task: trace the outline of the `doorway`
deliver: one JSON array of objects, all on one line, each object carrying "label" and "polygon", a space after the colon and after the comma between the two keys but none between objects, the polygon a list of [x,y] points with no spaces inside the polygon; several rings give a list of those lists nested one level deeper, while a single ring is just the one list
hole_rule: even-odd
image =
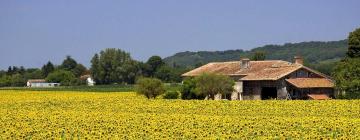
[{"label": "doorway", "polygon": [[277,98],[277,88],[275,87],[262,87],[261,94],[261,98],[262,100],[275,99]]}]

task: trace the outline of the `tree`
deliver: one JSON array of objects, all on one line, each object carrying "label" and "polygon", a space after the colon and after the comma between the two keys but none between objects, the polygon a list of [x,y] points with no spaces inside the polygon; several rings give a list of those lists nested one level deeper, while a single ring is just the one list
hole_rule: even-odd
[{"label": "tree", "polygon": [[348,39],[348,49],[347,56],[351,58],[356,58],[360,57],[360,28],[357,29],[349,34]]},{"label": "tree", "polygon": [[345,97],[348,98],[356,99],[360,99],[360,58],[348,58],[338,63],[335,69],[334,77],[335,79],[337,88],[341,90],[346,92]]},{"label": "tree", "polygon": [[43,65],[42,69],[41,67],[42,73],[42,75],[45,77],[47,77],[49,73],[53,72],[55,69],[54,65],[49,61],[48,60],[47,64]]},{"label": "tree", "polygon": [[17,72],[21,74],[21,75],[25,74],[26,70],[23,66],[20,66],[19,72]]},{"label": "tree", "polygon": [[140,62],[139,61],[138,66],[140,71],[139,72],[142,76],[147,77],[151,77],[151,73],[152,71],[150,65],[146,63]]},{"label": "tree", "polygon": [[187,100],[194,99],[203,99],[207,96],[201,95],[196,94],[196,83],[195,78],[186,78],[183,82],[183,83],[180,90],[181,94],[181,99]]},{"label": "tree", "polygon": [[153,76],[154,76],[154,73],[161,67],[165,64],[160,56],[151,56],[146,63],[150,66],[150,75]]},{"label": "tree", "polygon": [[72,68],[72,73],[76,76],[74,77],[79,77],[84,74],[87,70],[87,69],[84,65],[80,64],[76,64],[78,65],[73,69]]},{"label": "tree", "polygon": [[136,75],[138,75],[138,69],[139,69],[136,61],[131,58],[130,54],[123,51],[119,49],[112,48],[108,48],[103,51],[100,52],[100,55],[96,54],[94,56],[92,59],[91,72],[96,82],[100,84],[122,83],[130,83],[130,84],[134,83]]},{"label": "tree", "polygon": [[67,86],[74,85],[74,83],[77,83],[76,79],[72,72],[63,70],[57,70],[59,71],[55,71],[51,73],[47,76],[46,81],[50,82],[59,83],[62,85]]},{"label": "tree", "polygon": [[12,69],[12,74],[16,74],[19,73],[19,68],[15,66],[13,66]]},{"label": "tree", "polygon": [[359,99],[360,97],[360,28],[350,33],[348,38],[349,42],[348,44],[349,46],[347,54],[347,57],[337,64],[336,68],[335,68],[333,76],[335,79],[337,88],[343,91],[345,91],[345,97],[348,98],[355,98]]},{"label": "tree", "polygon": [[25,86],[26,85],[26,81],[24,77],[19,73],[12,75],[11,78],[11,86],[16,87],[21,86]]},{"label": "tree", "polygon": [[9,66],[7,71],[6,74],[8,75],[12,75],[13,73],[12,67],[10,66]]},{"label": "tree", "polygon": [[146,96],[148,99],[155,98],[160,95],[164,93],[165,91],[165,89],[161,80],[154,78],[141,78],[137,80],[136,85],[136,89],[137,93]]},{"label": "tree", "polygon": [[0,77],[0,87],[2,87],[11,86],[11,82],[12,82],[11,76],[7,75],[2,75],[4,76]]},{"label": "tree", "polygon": [[155,77],[163,81],[170,82],[171,82],[172,78],[171,80],[172,76],[172,68],[171,68],[168,66],[164,65],[162,66],[156,70],[155,74],[154,72],[154,77]]},{"label": "tree", "polygon": [[77,66],[77,62],[72,58],[70,57],[72,56],[67,55],[69,56],[66,56],[65,60],[63,62],[60,67],[65,70],[70,71],[71,71]]},{"label": "tree", "polygon": [[5,74],[6,76],[6,72],[2,70],[0,70],[0,77],[4,76]]},{"label": "tree", "polygon": [[44,78],[43,74],[41,70],[36,68],[37,69],[27,69],[25,75],[24,73],[24,78],[27,79],[40,79]]},{"label": "tree", "polygon": [[100,66],[99,57],[97,53],[96,53],[91,60],[91,66],[90,71],[91,75],[97,83],[101,83],[98,80],[102,78],[100,75],[101,75],[101,71]]},{"label": "tree", "polygon": [[211,74],[207,74],[205,73],[195,78],[196,84],[196,91],[197,95],[208,96],[209,98],[214,100],[216,94],[220,94],[226,97],[227,95],[231,94],[233,90],[234,82],[230,77],[223,75]]},{"label": "tree", "polygon": [[252,57],[251,60],[256,61],[260,61],[265,60],[266,56],[265,52],[261,51],[256,51]]}]

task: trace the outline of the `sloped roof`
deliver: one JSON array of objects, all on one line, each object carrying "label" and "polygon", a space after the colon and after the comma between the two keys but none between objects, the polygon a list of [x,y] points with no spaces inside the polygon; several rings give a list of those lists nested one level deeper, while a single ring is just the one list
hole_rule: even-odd
[{"label": "sloped roof", "polygon": [[286,79],[286,81],[298,88],[332,88],[334,87],[334,83],[328,79],[324,78],[295,78],[293,79]]},{"label": "sloped roof", "polygon": [[249,68],[244,69],[240,67],[240,61],[223,62],[219,62],[209,63],[203,66],[188,72],[182,75],[183,76],[196,76],[200,75],[204,73],[213,73],[226,75],[233,76],[245,76],[240,79],[243,80],[276,80],[285,76],[303,67],[302,65],[288,62],[280,60],[268,60],[264,61],[250,61],[249,64]]},{"label": "sloped roof", "polygon": [[47,81],[44,79],[29,79],[28,82],[31,83],[44,83]]},{"label": "sloped roof", "polygon": [[324,94],[308,94],[308,96],[310,99],[317,100],[326,100],[331,98],[327,95],[325,94]]},{"label": "sloped roof", "polygon": [[91,75],[87,74],[88,75],[84,75],[80,76],[81,81],[82,80],[86,80],[87,78],[91,78]]}]

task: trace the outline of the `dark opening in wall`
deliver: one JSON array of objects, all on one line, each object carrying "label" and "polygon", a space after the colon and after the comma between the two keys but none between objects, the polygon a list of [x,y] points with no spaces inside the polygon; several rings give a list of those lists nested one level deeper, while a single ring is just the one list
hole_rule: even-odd
[{"label": "dark opening in wall", "polygon": [[263,100],[272,99],[276,99],[277,97],[277,88],[275,87],[262,87],[261,94],[261,99]]}]

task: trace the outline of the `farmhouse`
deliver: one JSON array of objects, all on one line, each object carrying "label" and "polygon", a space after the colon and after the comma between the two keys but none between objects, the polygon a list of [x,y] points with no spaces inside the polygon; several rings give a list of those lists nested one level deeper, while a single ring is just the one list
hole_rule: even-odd
[{"label": "farmhouse", "polygon": [[60,83],[49,83],[45,81],[47,80],[41,79],[29,79],[27,82],[27,87],[55,87],[60,86]]},{"label": "farmhouse", "polygon": [[[251,61],[245,57],[239,61],[209,63],[184,74],[181,76],[188,77],[194,77],[206,73],[211,73],[227,75],[233,78],[235,81],[234,91],[229,99],[234,100],[255,100],[262,99],[260,100],[271,99],[325,99],[334,98],[334,83],[329,76],[316,71],[303,65],[303,59],[300,57],[295,57],[294,63],[280,60]],[[217,95],[215,99],[221,99],[221,95]]]}]

